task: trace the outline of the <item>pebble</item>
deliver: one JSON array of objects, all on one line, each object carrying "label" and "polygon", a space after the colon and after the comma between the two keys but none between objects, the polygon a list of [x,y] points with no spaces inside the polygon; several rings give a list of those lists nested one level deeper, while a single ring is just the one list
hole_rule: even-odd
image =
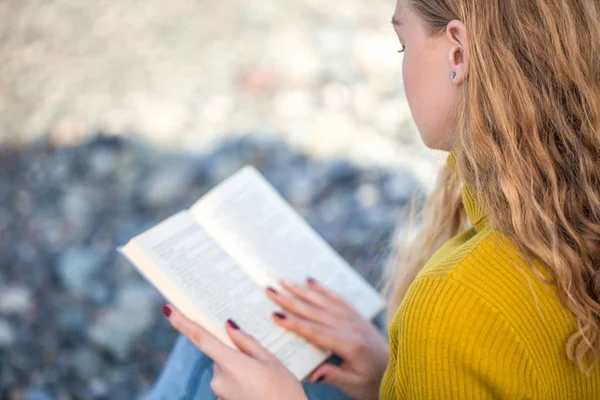
[{"label": "pebble", "polygon": [[117,156],[114,151],[106,148],[101,148],[93,152],[90,156],[90,170],[93,175],[98,178],[104,178],[110,175],[113,170],[118,162]]},{"label": "pebble", "polygon": [[30,388],[25,394],[25,400],[54,400],[54,397],[49,394],[46,390],[39,388]]},{"label": "pebble", "polygon": [[91,282],[95,273],[102,268],[103,262],[103,257],[99,252],[91,248],[83,247],[72,247],[64,251],[59,260],[58,265],[58,273],[62,284],[68,289],[77,294],[84,294]]},{"label": "pebble", "polygon": [[70,305],[72,306],[63,307],[60,313],[58,313],[56,320],[57,327],[62,331],[70,332],[68,331],[77,332],[87,325],[88,321],[91,316],[90,312],[83,307],[83,305]]},{"label": "pebble", "polygon": [[183,165],[173,165],[160,170],[148,179],[142,190],[148,204],[155,207],[165,206],[173,202],[175,198],[185,191],[186,187],[190,184],[191,176],[191,171]]},{"label": "pebble", "polygon": [[16,285],[5,288],[0,288],[0,313],[5,315],[14,314],[18,315],[30,312],[33,308],[33,302],[30,290],[26,286]]},{"label": "pebble", "polygon": [[121,361],[125,361],[129,357],[132,345],[137,336],[143,332],[143,330],[150,327],[143,320],[141,324],[138,319],[131,316],[131,314],[123,310],[117,309],[111,309],[103,311],[95,320],[89,330],[88,336],[92,343],[99,348],[108,351],[112,356]]},{"label": "pebble", "polygon": [[390,202],[404,203],[409,200],[418,184],[417,180],[412,174],[401,171],[399,173],[387,175],[383,182],[382,194]]},{"label": "pebble", "polygon": [[380,193],[378,187],[370,183],[362,183],[358,188],[356,194],[356,198],[358,202],[362,206],[366,208],[374,207],[378,203],[380,199]]},{"label": "pebble", "polygon": [[93,398],[100,398],[106,396],[110,389],[108,384],[101,378],[94,377],[90,379],[88,387],[91,393]]},{"label": "pebble", "polygon": [[81,380],[87,380],[95,376],[101,372],[102,362],[96,352],[88,347],[82,347],[75,351],[72,361],[73,370]]},{"label": "pebble", "polygon": [[15,330],[11,324],[7,321],[3,319],[0,319],[0,349],[10,349],[14,345],[16,338],[16,334]]},{"label": "pebble", "polygon": [[356,166],[352,165],[349,161],[345,160],[336,159],[330,163],[327,167],[327,176],[328,180],[332,183],[347,183],[355,180],[360,177],[360,170]]}]

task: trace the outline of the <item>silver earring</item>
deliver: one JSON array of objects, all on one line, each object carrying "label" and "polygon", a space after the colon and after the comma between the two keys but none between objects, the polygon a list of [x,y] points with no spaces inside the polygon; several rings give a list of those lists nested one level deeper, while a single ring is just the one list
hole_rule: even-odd
[{"label": "silver earring", "polygon": [[450,75],[451,79],[454,79],[456,76],[456,72],[454,71],[452,71]]}]

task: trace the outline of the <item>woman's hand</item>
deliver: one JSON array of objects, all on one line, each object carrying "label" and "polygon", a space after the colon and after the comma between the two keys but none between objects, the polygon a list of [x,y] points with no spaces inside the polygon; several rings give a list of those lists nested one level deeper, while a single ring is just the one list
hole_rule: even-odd
[{"label": "woman's hand", "polygon": [[292,284],[282,279],[281,285],[292,294],[290,296],[279,293],[272,288],[266,288],[267,295],[287,312],[281,317],[274,313],[273,318],[278,325],[296,333],[320,348],[331,351],[343,360],[340,366],[326,363],[318,367],[311,376],[310,381],[324,381],[337,387],[352,398],[359,399],[378,399],[379,387],[389,360],[389,346],[385,339],[371,322],[364,318],[339,295],[309,278],[306,285]]},{"label": "woman's hand", "polygon": [[224,344],[203,328],[188,319],[181,313],[169,305],[164,305],[163,311],[172,325],[214,361],[214,375],[210,385],[213,392],[222,400],[253,400],[258,399],[267,400],[271,399],[276,400],[283,399],[308,400],[299,381],[278,359],[263,347],[260,343],[237,327],[234,321],[229,320],[226,329],[234,344],[238,347],[239,351]]}]

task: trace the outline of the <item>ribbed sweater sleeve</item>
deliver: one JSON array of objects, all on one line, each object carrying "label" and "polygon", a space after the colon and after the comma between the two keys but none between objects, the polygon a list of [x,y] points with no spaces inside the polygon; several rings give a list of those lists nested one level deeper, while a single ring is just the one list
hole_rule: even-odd
[{"label": "ribbed sweater sleeve", "polygon": [[492,305],[450,275],[443,277],[423,277],[413,282],[402,304],[396,325],[399,329],[393,341],[397,345],[395,357],[395,392],[398,399],[432,400],[455,399],[521,399],[536,397],[536,376],[527,349],[514,330]]}]

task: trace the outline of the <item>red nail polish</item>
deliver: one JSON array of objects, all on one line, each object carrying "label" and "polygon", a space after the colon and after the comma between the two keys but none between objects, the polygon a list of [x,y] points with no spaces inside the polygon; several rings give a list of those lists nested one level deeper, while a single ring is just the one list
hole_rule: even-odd
[{"label": "red nail polish", "polygon": [[278,291],[273,288],[269,286],[268,288],[267,286],[267,290],[272,293],[274,294],[278,294]]},{"label": "red nail polish", "polygon": [[171,315],[172,310],[171,309],[168,305],[163,305],[162,310],[162,311],[167,318]]},{"label": "red nail polish", "polygon": [[322,375],[314,382],[320,382],[324,379],[324,375]]},{"label": "red nail polish", "polygon": [[284,313],[278,312],[277,311],[273,313],[277,318],[281,320],[286,319],[287,316]]},{"label": "red nail polish", "polygon": [[240,329],[239,328],[239,327],[232,319],[228,319],[227,322],[231,328],[235,329],[236,330]]},{"label": "red nail polish", "polygon": [[307,280],[307,282],[314,284],[317,284],[317,281],[311,277],[308,277]]}]

